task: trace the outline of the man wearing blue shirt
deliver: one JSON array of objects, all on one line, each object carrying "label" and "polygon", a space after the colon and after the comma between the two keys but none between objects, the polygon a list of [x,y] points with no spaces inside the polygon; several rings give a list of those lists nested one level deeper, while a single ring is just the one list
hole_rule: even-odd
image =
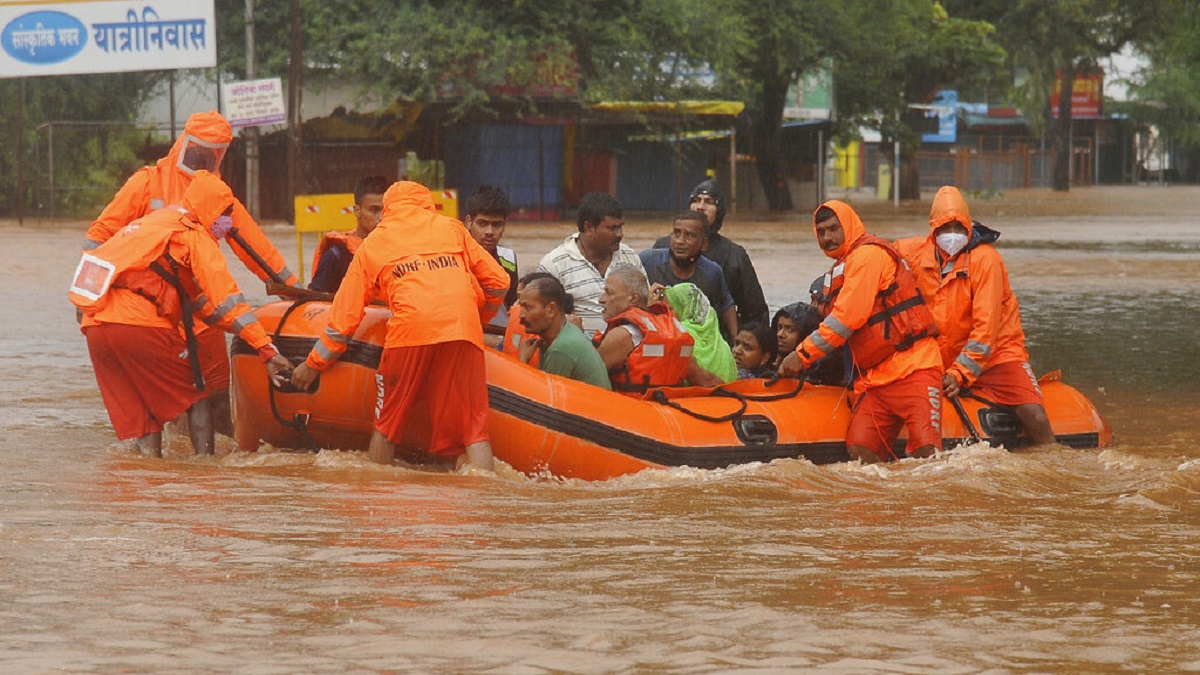
[{"label": "man wearing blue shirt", "polygon": [[668,248],[653,248],[642,251],[639,256],[650,283],[668,287],[685,282],[693,283],[702,290],[721,320],[722,334],[728,343],[737,333],[737,310],[720,265],[702,255],[707,241],[708,222],[704,213],[697,211],[686,211],[677,215],[674,220]]}]

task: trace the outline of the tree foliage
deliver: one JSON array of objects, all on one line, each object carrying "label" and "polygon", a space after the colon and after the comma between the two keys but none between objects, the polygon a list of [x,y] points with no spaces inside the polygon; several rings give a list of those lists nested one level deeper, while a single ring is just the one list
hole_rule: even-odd
[{"label": "tree foliage", "polygon": [[[912,140],[892,119],[909,101],[928,101],[936,89],[999,60],[987,23],[950,18],[934,0],[560,0],[521,0],[499,3],[489,0],[414,0],[381,5],[377,2],[322,3],[304,0],[307,64],[313,76],[364,83],[364,90],[382,95],[380,99],[452,103],[450,119],[505,107],[510,113],[534,110],[536,102],[518,94],[500,92],[506,82],[522,80],[524,70],[561,58],[577,65],[582,100],[673,100],[700,97],[746,100],[746,133],[769,204],[775,209],[791,209],[782,158],[780,129],[788,88],[833,56],[837,101],[843,131],[863,123]],[[259,8],[260,40],[275,40],[274,48],[262,43],[259,53],[282,54],[283,15]],[[237,0],[218,0],[226,30],[237,30]],[[240,66],[238,39],[221,40],[231,52],[221,58],[233,70]],[[284,68],[270,58],[260,59],[260,68],[282,72]]]},{"label": "tree foliage", "polygon": [[1160,0],[1155,6],[1159,12],[1147,18],[1146,30],[1134,38],[1133,45],[1149,60],[1149,66],[1129,88],[1132,99],[1131,113],[1144,124],[1156,126],[1177,144],[1194,151],[1200,148],[1200,90],[1195,83],[1200,82],[1200,3],[1196,0]]},{"label": "tree foliage", "polygon": [[899,140],[902,154],[901,197],[919,198],[919,177],[915,160],[920,136],[905,124],[904,118],[910,104],[929,103],[938,90],[949,87],[969,86],[993,71],[1004,59],[1004,51],[994,40],[995,28],[989,22],[952,17],[939,3],[928,0],[881,1],[852,4],[850,20],[863,29],[834,45],[839,134],[844,138],[854,134],[859,127],[875,128],[885,140],[885,156],[891,155],[891,141]]},{"label": "tree foliage", "polygon": [[[148,95],[166,76],[161,70],[129,73],[0,79],[0,118],[5,120],[5,133],[0,134],[0,214],[15,215],[20,202],[31,212],[38,208],[39,187],[44,189],[49,182],[47,152],[49,123],[100,121],[132,124]],[[144,139],[130,128],[114,127],[102,133],[80,134],[78,140],[55,143],[55,180],[60,184],[109,185],[118,183],[141,163],[133,153]],[[67,193],[65,202],[60,200],[58,213],[94,210],[96,200],[108,198],[98,196],[90,200],[87,196]]]}]

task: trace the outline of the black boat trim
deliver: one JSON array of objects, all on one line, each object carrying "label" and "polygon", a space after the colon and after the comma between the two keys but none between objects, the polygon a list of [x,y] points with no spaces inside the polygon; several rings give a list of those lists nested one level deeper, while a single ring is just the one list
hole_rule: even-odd
[{"label": "black boat trim", "polygon": [[848,460],[844,443],[839,441],[799,443],[687,447],[666,443],[615,427],[600,421],[560,410],[544,403],[523,397],[495,385],[489,385],[489,399],[491,408],[535,425],[610,449],[641,460],[667,466],[686,466],[705,469],[723,468],[733,465],[754,462],[768,462],[775,459],[804,457],[817,465]]}]

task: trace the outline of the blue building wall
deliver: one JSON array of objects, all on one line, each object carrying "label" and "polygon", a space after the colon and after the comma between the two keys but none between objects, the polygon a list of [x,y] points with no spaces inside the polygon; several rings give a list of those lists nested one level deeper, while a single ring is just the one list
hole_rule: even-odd
[{"label": "blue building wall", "polygon": [[556,217],[561,210],[563,170],[563,128],[554,126],[512,125],[494,125],[454,129],[447,132],[445,143],[446,186],[459,189],[461,213],[465,218],[465,200],[479,185],[488,184],[504,190],[512,203],[514,212],[524,210],[535,218],[543,205],[548,210],[547,217]]}]

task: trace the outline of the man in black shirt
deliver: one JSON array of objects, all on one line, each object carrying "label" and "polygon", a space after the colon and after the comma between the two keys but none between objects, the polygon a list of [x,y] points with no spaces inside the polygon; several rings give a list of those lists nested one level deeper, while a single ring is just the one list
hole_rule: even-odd
[{"label": "man in black shirt", "polygon": [[[736,305],[739,324],[753,322],[768,323],[769,312],[759,280],[748,255],[744,248],[719,233],[726,213],[724,200],[715,181],[705,180],[696,186],[689,197],[689,209],[704,212],[710,222],[708,246],[703,255],[721,266],[727,285]],[[656,241],[653,248],[670,248],[670,235]]]}]

